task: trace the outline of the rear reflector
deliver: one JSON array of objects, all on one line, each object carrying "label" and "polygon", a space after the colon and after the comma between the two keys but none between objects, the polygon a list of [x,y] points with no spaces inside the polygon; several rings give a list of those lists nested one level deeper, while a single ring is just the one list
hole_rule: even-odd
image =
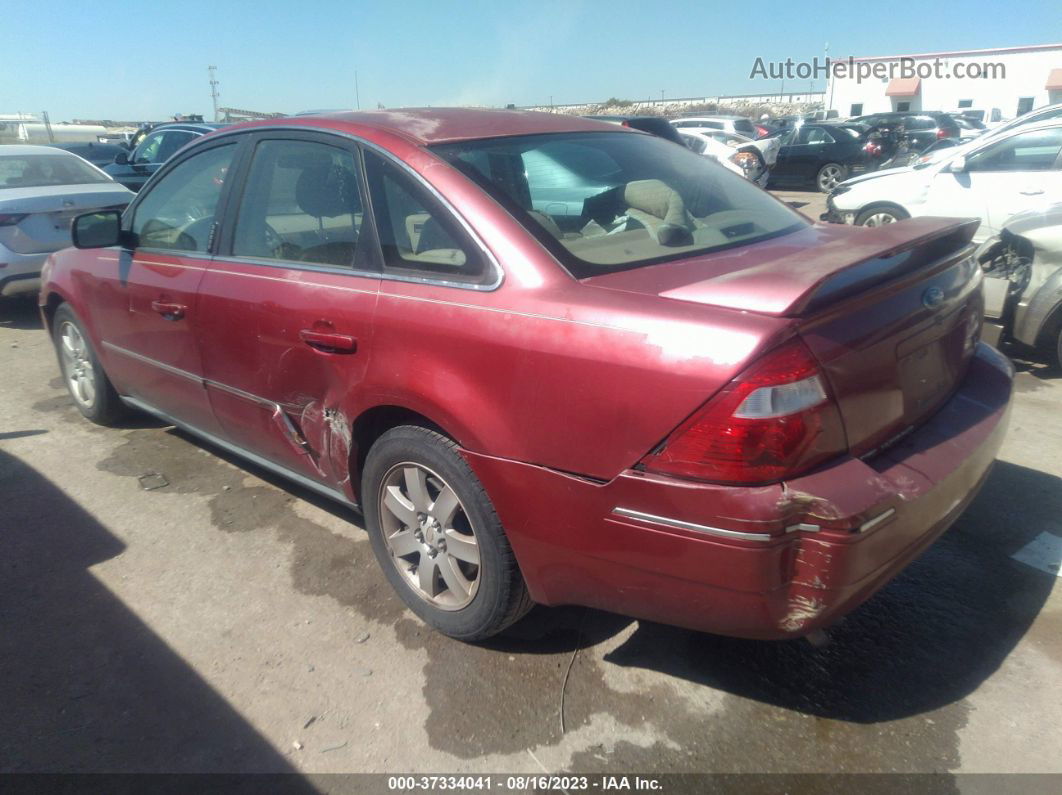
[{"label": "rear reflector", "polygon": [[795,476],[845,452],[847,445],[838,407],[831,399],[816,360],[801,341],[795,339],[766,354],[724,388],[672,434],[660,448],[646,456],[641,463],[646,470],[684,478],[739,485],[764,484]]}]

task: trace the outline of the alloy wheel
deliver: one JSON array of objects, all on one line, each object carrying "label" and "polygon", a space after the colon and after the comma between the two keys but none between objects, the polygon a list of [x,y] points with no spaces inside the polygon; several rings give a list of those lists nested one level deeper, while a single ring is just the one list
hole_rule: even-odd
[{"label": "alloy wheel", "polygon": [[841,182],[842,174],[842,170],[840,166],[834,165],[828,165],[823,167],[819,174],[819,186],[822,191],[827,192],[832,190]]},{"label": "alloy wheel", "polygon": [[891,213],[884,211],[880,211],[872,214],[865,219],[863,226],[870,227],[876,227],[888,224],[895,223],[898,219]]},{"label": "alloy wheel", "polygon": [[94,405],[96,394],[95,374],[87,343],[78,327],[70,322],[64,322],[60,329],[62,370],[68,387],[75,400],[83,407],[90,408]]},{"label": "alloy wheel", "polygon": [[418,463],[404,462],[392,467],[383,478],[379,495],[379,512],[381,528],[393,563],[409,587],[422,599],[440,609],[454,611],[466,607],[475,597],[480,579],[480,553],[475,529],[460,499],[452,487],[433,471]]}]

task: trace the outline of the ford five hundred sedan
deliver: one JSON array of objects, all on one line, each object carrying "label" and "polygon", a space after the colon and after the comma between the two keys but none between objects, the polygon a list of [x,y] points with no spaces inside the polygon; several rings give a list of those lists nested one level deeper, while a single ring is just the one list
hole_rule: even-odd
[{"label": "ford five hundred sedan", "polygon": [[305,116],[230,127],[194,141],[161,167],[126,210],[83,214],[74,223],[74,247],[50,257],[39,302],[74,402],[87,419],[108,425],[129,408],[145,411],[349,506],[360,506],[380,566],[408,608],[441,632],[469,641],[498,633],[536,603],[583,605],[715,633],[773,640],[813,633],[859,605],[944,532],[981,487],[1006,430],[1012,373],[1005,359],[981,341],[982,277],[969,246],[976,222],[929,218],[871,229],[812,224],[750,183],[669,140],[591,120],[526,112],[431,109]]}]

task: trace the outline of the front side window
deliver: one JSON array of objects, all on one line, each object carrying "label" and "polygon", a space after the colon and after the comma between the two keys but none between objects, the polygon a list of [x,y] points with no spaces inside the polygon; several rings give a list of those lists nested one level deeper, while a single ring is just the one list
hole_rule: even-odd
[{"label": "front side window", "polygon": [[451,281],[481,283],[489,280],[492,276],[483,257],[460,228],[460,224],[447,208],[407,174],[390,162],[370,152],[365,152],[365,159],[372,204],[385,270],[401,274]]},{"label": "front side window", "polygon": [[1020,133],[986,148],[970,156],[967,160],[966,171],[1044,171],[1053,169],[1062,145],[1062,128],[1047,129]]},{"label": "front side window", "polygon": [[0,155],[0,188],[14,188],[103,183],[112,182],[110,178],[73,155],[56,154],[34,155]]},{"label": "front side window", "polygon": [[643,266],[657,262],[758,241],[802,228],[808,223],[800,215],[713,161],[660,138],[614,132],[539,135],[491,139],[434,146],[433,150],[484,188],[549,249],[578,278]]},{"label": "front side window", "polygon": [[265,140],[257,145],[238,213],[232,254],[238,256],[353,267],[357,256],[359,233],[363,219],[363,208],[356,158],[350,150],[310,141],[286,140]]},{"label": "front side window", "polygon": [[144,139],[142,143],[138,146],[132,161],[138,164],[160,162],[156,159],[164,137],[164,133],[159,132],[150,135]]},{"label": "front side window", "polygon": [[207,251],[211,228],[214,222],[216,209],[235,149],[235,144],[225,144],[196,154],[182,162],[162,177],[139,202],[134,212],[131,231],[136,235],[138,247],[203,253]]}]

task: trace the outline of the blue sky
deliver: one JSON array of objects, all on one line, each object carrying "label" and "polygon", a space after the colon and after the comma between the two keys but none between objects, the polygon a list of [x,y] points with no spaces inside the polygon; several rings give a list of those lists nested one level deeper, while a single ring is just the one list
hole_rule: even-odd
[{"label": "blue sky", "polygon": [[176,113],[211,113],[207,65],[217,65],[222,105],[276,112],[354,106],[357,70],[361,107],[464,104],[502,105],[649,97],[772,91],[778,85],[747,79],[755,58],[811,60],[829,40],[831,56],[890,54],[1062,42],[1062,15],[1054,2],[966,0],[942,5],[904,0],[827,2],[732,2],[499,0],[374,2],[348,0],[120,2],[0,0],[0,113],[48,111],[54,121],[76,118],[161,119]]}]

